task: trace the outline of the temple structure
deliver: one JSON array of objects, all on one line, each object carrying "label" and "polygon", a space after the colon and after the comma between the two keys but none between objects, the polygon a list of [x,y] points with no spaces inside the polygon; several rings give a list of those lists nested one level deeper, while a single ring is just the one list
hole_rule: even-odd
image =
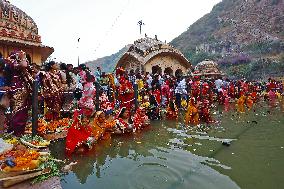
[{"label": "temple structure", "polygon": [[143,71],[155,74],[155,73],[159,73],[163,74],[165,73],[173,75],[173,74],[178,75],[184,74],[188,72],[192,68],[191,64],[184,56],[180,51],[172,47],[172,46],[157,39],[157,35],[154,39],[146,36],[145,37],[137,40],[131,45],[126,53],[121,57],[116,66],[116,67],[122,67],[128,71],[133,70],[136,72],[140,72]]},{"label": "temple structure", "polygon": [[8,57],[11,52],[18,50],[22,50],[27,53],[27,57],[31,63],[35,63],[40,65],[53,53],[54,49],[50,47],[42,45],[41,41],[41,37],[38,33],[38,28],[36,24],[33,19],[24,12],[7,1],[5,0],[0,0],[0,57]]},{"label": "temple structure", "polygon": [[199,63],[195,66],[194,71],[192,75],[195,76],[199,76],[207,78],[216,78],[226,75],[221,71],[219,70],[218,65],[216,62],[209,60],[205,60]]}]

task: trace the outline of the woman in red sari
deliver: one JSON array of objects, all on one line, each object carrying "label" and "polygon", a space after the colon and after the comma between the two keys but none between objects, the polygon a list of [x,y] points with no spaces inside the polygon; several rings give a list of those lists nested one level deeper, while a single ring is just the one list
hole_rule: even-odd
[{"label": "woman in red sari", "polygon": [[166,119],[171,120],[177,120],[178,118],[178,109],[175,104],[174,101],[170,101],[169,104],[169,105],[166,110]]},{"label": "woman in red sari", "polygon": [[119,95],[119,99],[121,103],[120,104],[120,108],[125,107],[129,110],[131,109],[132,105],[134,102],[134,92],[132,84],[123,76],[121,76],[120,79]]},{"label": "woman in red sari", "polygon": [[194,77],[194,80],[191,86],[191,96],[198,100],[200,99],[200,84],[199,77],[195,76],[197,77]]},{"label": "woman in red sari", "polygon": [[155,86],[155,89],[153,91],[153,95],[155,96],[156,100],[159,105],[161,104],[161,92],[159,88],[157,87],[159,86]]},{"label": "woman in red sari", "polygon": [[83,152],[87,149],[91,148],[92,144],[96,141],[95,140],[93,136],[92,128],[90,122],[90,118],[92,114],[92,110],[88,109],[83,109],[79,112],[77,109],[74,113],[74,121],[72,125],[69,129],[66,138],[66,147],[65,149],[67,154],[71,154],[76,151],[79,152]]},{"label": "woman in red sari", "polygon": [[145,127],[150,125],[149,119],[147,115],[146,116],[146,112],[145,108],[139,107],[136,112],[133,119],[134,125],[135,130],[139,130]]},{"label": "woman in red sari", "polygon": [[208,124],[213,122],[213,121],[210,111],[210,102],[208,100],[204,99],[202,102],[200,109],[200,120]]},{"label": "woman in red sari", "polygon": [[165,108],[168,104],[170,99],[170,85],[169,87],[170,83],[169,80],[166,80],[164,86],[163,84],[161,89],[162,95],[162,104]]},{"label": "woman in red sari", "polygon": [[235,97],[235,86],[233,82],[230,82],[229,87],[229,98],[230,96],[233,100]]},{"label": "woman in red sari", "polygon": [[128,133],[133,131],[133,126],[130,122],[130,114],[129,110],[125,107],[122,107],[118,114],[116,119],[116,123],[113,129],[113,133],[115,134],[119,134]]}]

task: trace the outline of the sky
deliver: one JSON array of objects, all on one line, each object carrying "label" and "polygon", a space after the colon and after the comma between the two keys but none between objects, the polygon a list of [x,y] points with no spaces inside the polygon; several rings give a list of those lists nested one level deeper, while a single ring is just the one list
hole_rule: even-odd
[{"label": "sky", "polygon": [[[58,61],[76,65],[79,55],[81,63],[113,54],[125,46],[144,36],[145,32],[150,37],[157,35],[160,40],[169,42],[186,30],[192,24],[204,15],[210,12],[214,5],[222,0],[125,0],[10,0],[11,3],[24,11],[33,18],[37,25],[44,45],[54,47],[55,51],[51,56]],[[143,20],[142,35],[139,34],[138,20]],[[79,44],[77,39],[80,38]]]}]

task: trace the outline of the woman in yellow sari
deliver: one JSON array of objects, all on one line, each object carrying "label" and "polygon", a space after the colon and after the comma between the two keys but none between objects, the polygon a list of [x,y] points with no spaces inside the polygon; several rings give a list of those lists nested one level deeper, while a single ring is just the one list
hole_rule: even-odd
[{"label": "woman in yellow sari", "polygon": [[253,98],[250,94],[249,94],[246,99],[246,104],[248,108],[248,110],[252,110],[250,109],[252,108],[254,103]]},{"label": "woman in yellow sari", "polygon": [[236,105],[237,107],[237,111],[241,113],[244,113],[245,112],[245,108],[244,104],[246,100],[246,96],[244,95],[242,95],[237,101]]},{"label": "woman in yellow sari", "polygon": [[106,122],[105,117],[105,113],[101,111],[97,111],[99,112],[96,112],[95,118],[92,125],[92,130],[93,136],[95,139],[97,141],[103,137],[105,133],[106,129],[105,124]]},{"label": "woman in yellow sari", "polygon": [[143,91],[145,90],[144,85],[143,79],[142,79],[141,75],[137,75],[136,84],[137,82],[138,90],[138,102],[141,103],[143,99],[144,95],[143,97]]},{"label": "woman in yellow sari", "polygon": [[190,124],[197,125],[199,122],[198,104],[198,103],[193,102],[195,101],[194,98],[192,98],[189,103],[186,114],[185,115],[185,124]]}]

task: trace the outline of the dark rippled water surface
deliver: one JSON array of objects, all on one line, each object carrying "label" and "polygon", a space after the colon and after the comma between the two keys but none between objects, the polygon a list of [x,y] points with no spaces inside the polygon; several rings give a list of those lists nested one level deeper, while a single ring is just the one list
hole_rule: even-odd
[{"label": "dark rippled water surface", "polygon": [[[71,172],[62,177],[62,187],[68,189],[86,188],[121,189],[131,188],[146,189],[209,189],[231,189],[238,188],[257,189],[284,188],[284,114],[281,108],[272,108],[264,103],[257,106],[252,110],[244,114],[238,114],[234,110],[223,112],[221,107],[217,107],[213,111],[216,123],[209,128],[203,125],[199,129],[185,126],[180,122],[159,121],[153,122],[151,127],[141,132],[126,136],[117,136],[107,141],[102,141],[96,145],[94,149],[86,155],[72,157],[79,162]],[[57,141],[51,145],[52,152],[57,158],[64,159],[64,141]],[[230,146],[222,145],[222,141],[230,144]]]}]

